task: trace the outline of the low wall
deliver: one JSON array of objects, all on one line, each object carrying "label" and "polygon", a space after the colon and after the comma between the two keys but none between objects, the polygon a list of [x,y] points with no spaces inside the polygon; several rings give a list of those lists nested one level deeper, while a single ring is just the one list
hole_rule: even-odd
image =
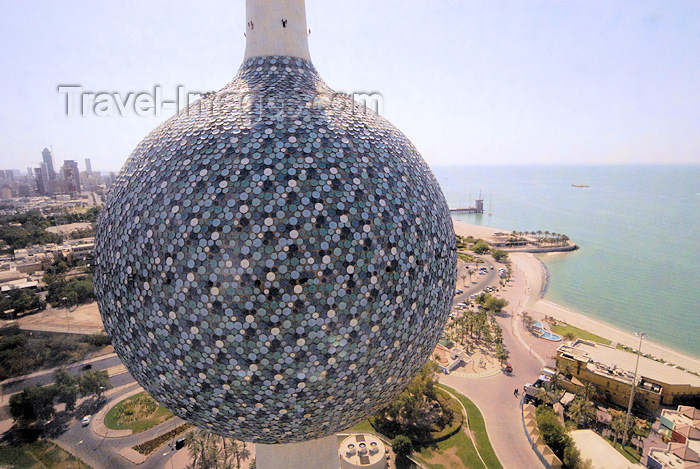
[{"label": "low wall", "polygon": [[507,252],[520,253],[539,253],[562,252],[568,252],[577,250],[580,248],[574,244],[572,245],[555,247],[531,248],[497,248]]},{"label": "low wall", "polygon": [[537,447],[533,442],[529,433],[525,425],[524,418],[524,412],[523,408],[524,400],[524,394],[520,401],[521,415],[521,423],[525,434],[533,450],[537,456],[540,461],[546,469],[553,469],[553,467],[548,463],[540,452]]}]

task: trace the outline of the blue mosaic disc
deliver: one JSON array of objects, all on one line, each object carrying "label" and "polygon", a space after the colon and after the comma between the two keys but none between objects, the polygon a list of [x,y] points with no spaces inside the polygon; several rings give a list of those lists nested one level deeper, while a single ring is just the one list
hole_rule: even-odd
[{"label": "blue mosaic disc", "polygon": [[295,442],[323,437],[347,428],[377,411],[399,393],[427,360],[447,320],[456,278],[455,239],[448,208],[433,174],[408,139],[383,118],[327,88],[309,61],[280,56],[248,59],[230,84],[162,124],[143,140],[128,159],[110,193],[98,223],[95,245],[95,286],[104,325],[120,358],[140,384],[170,411],[204,429],[245,441],[265,443]]}]

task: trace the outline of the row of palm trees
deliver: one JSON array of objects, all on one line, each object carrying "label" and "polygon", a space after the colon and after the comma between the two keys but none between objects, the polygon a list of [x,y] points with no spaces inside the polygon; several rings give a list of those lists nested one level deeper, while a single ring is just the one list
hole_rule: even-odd
[{"label": "row of palm trees", "polygon": [[490,346],[494,344],[502,344],[503,340],[503,332],[501,327],[496,321],[494,317],[485,310],[481,310],[474,312],[468,311],[456,317],[448,334],[448,338],[454,342],[458,342],[467,344],[474,343]]},{"label": "row of palm trees", "polygon": [[[241,469],[241,464],[250,458],[251,454],[247,447],[245,442],[237,442],[231,439],[225,438],[200,429],[196,429],[187,437],[187,445],[193,460],[187,469]],[[249,467],[254,469],[255,465],[255,461],[254,459]]]},{"label": "row of palm trees", "polygon": [[540,240],[547,243],[562,243],[566,242],[571,239],[566,235],[554,232],[538,230],[539,231],[512,231],[510,236],[518,237],[525,236],[529,236],[534,237]]}]

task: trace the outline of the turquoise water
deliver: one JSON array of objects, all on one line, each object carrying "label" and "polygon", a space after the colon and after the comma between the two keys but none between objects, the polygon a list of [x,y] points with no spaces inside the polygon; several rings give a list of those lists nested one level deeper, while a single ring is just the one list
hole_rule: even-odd
[{"label": "turquoise water", "polygon": [[[492,203],[492,215],[455,215],[457,219],[470,223],[511,230],[528,231],[547,230],[566,234],[580,246],[580,250],[573,253],[541,257],[551,274],[546,298],[629,331],[643,330],[655,341],[700,358],[700,194],[700,165],[692,166],[614,166],[440,167],[432,168],[451,207],[473,205],[469,198],[470,191],[474,199],[482,189],[487,211]],[[590,188],[573,188],[571,184],[586,184]]]}]

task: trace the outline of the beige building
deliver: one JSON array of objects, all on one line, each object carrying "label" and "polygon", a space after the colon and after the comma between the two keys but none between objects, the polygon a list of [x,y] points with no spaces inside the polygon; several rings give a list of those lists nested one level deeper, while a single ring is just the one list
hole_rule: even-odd
[{"label": "beige building", "polygon": [[[557,349],[556,360],[558,370],[568,379],[562,385],[575,393],[584,383],[591,383],[595,385],[598,392],[612,402],[623,407],[628,405],[634,374],[637,355],[608,346],[582,340],[578,340],[571,345],[562,345]],[[700,377],[675,367],[640,356],[636,387],[636,404],[654,412],[662,405],[671,405],[680,401],[700,397]]]}]

